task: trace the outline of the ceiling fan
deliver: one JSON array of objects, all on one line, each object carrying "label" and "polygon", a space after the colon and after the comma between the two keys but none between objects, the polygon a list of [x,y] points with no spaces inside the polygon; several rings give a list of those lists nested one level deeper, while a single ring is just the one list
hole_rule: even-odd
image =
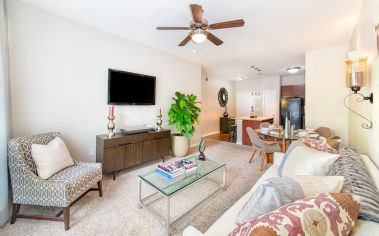
[{"label": "ceiling fan", "polygon": [[218,46],[224,43],[223,41],[207,30],[212,30],[229,28],[240,27],[244,26],[244,20],[242,19],[235,20],[217,23],[212,24],[208,24],[207,20],[203,18],[203,10],[201,5],[195,4],[190,4],[190,8],[192,16],[192,20],[189,25],[189,27],[157,27],[157,30],[191,30],[191,31],[184,40],[180,42],[178,46],[184,46],[191,40],[198,44],[203,43],[207,39],[213,43]]}]

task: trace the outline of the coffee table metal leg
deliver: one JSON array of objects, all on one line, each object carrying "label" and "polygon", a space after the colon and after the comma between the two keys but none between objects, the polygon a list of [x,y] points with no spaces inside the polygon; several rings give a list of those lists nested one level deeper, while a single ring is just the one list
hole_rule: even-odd
[{"label": "coffee table metal leg", "polygon": [[167,199],[167,213],[166,226],[166,230],[167,234],[165,235],[169,236],[170,234],[170,197],[165,198]]},{"label": "coffee table metal leg", "polygon": [[227,168],[223,167],[223,178],[222,187],[224,192],[226,190],[225,185],[226,187],[226,169]]},{"label": "coffee table metal leg", "polygon": [[143,207],[142,202],[142,181],[139,177],[139,206],[137,206],[141,209]]}]

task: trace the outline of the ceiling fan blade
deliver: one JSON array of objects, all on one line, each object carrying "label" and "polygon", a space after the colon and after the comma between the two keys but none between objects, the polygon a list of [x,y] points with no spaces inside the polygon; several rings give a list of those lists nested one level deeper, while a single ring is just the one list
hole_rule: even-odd
[{"label": "ceiling fan blade", "polygon": [[184,40],[180,42],[181,43],[177,46],[185,46],[191,39],[191,35],[190,34],[185,38],[184,39]]},{"label": "ceiling fan blade", "polygon": [[227,28],[240,27],[244,26],[244,22],[245,23],[243,19],[238,19],[240,20],[236,20],[223,22],[211,24],[209,26],[210,29],[222,29]]},{"label": "ceiling fan blade", "polygon": [[190,7],[193,20],[196,23],[203,23],[203,10],[201,5],[195,4],[191,4]]},{"label": "ceiling fan blade", "polygon": [[160,30],[191,30],[191,28],[189,27],[158,27],[155,29]]},{"label": "ceiling fan blade", "polygon": [[218,46],[224,43],[223,42],[223,41],[211,33],[209,32],[207,32],[207,39],[213,43]]}]

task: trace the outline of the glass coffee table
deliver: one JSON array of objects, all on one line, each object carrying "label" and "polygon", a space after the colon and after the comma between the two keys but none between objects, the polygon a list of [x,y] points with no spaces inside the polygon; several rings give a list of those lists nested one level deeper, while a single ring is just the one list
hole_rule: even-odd
[{"label": "glass coffee table", "polygon": [[[139,175],[139,207],[142,208],[144,207],[152,213],[155,217],[159,219],[166,228],[166,234],[170,235],[170,227],[186,215],[194,210],[202,203],[215,195],[225,188],[225,164],[219,163],[208,158],[204,161],[198,160],[196,155],[185,158],[196,162],[198,165],[197,169],[187,174],[183,174],[183,176],[177,177],[179,179],[170,180],[158,173],[155,169],[143,174]],[[217,189],[196,205],[176,219],[172,221],[170,214],[170,198],[191,186],[202,180],[209,181],[217,184]],[[149,206],[153,201],[148,201],[158,194],[165,198],[167,210],[164,216]],[[154,188],[156,192],[146,197],[142,198],[142,182]],[[212,173],[216,173],[218,171],[222,171],[222,179],[219,181],[215,181],[214,179],[208,178]],[[155,200],[161,199],[159,198]]]}]

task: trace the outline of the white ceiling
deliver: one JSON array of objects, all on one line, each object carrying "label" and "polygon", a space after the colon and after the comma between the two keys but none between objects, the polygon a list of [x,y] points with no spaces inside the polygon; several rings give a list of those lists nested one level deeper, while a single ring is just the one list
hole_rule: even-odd
[{"label": "white ceiling", "polygon": [[[202,64],[211,76],[231,79],[241,76],[252,78],[258,77],[257,72],[251,69],[252,64],[262,69],[263,76],[274,75],[287,75],[286,68],[294,66],[304,66],[305,51],[344,43],[348,43],[361,9],[363,0],[200,0],[196,1],[180,0],[21,0],[26,3],[52,12],[105,31],[131,40]],[[209,42],[199,45],[190,42],[184,48],[176,45],[187,35],[187,31],[157,31],[155,26],[187,26],[191,18],[188,5],[192,3],[202,4],[204,11],[204,16],[210,23],[238,19],[245,19],[245,27],[211,31],[225,43],[218,47]],[[193,49],[199,50],[193,54]]]}]

